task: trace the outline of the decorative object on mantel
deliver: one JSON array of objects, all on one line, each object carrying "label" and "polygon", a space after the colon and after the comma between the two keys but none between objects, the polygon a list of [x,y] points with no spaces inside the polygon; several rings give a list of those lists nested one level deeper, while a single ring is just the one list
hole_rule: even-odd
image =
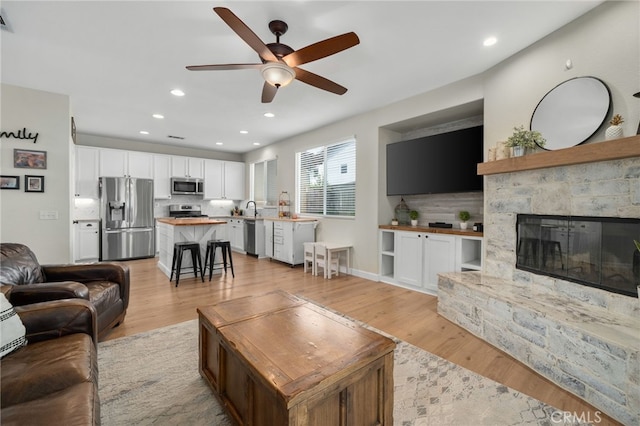
[{"label": "decorative object on mantel", "polygon": [[458,216],[461,221],[460,225],[460,229],[464,229],[463,230],[467,229],[468,223],[466,222],[470,219],[471,215],[468,211],[459,211]]},{"label": "decorative object on mantel", "polygon": [[496,143],[495,160],[500,160],[505,159],[510,157],[510,147],[508,146],[507,145],[506,141],[500,141]]},{"label": "decorative object on mantel", "polygon": [[399,204],[395,207],[395,217],[397,218],[400,225],[405,225],[409,224],[409,215],[410,209],[402,197],[401,200]]},{"label": "decorative object on mantel", "polygon": [[409,215],[411,222],[411,226],[417,226],[418,222],[419,213],[415,210],[411,210],[409,214]]},{"label": "decorative object on mantel", "polygon": [[507,139],[506,146],[513,148],[513,156],[518,157],[524,155],[526,151],[535,149],[539,147],[541,148],[545,147],[546,139],[542,137],[541,132],[530,130],[526,130],[523,125],[514,128],[514,134]]},{"label": "decorative object on mantel", "polygon": [[[633,96],[637,98],[640,98],[640,92],[638,92],[633,95]],[[637,131],[637,135],[640,135],[640,122],[639,122]]]},{"label": "decorative object on mantel", "polygon": [[394,217],[391,221],[391,225],[393,226],[397,226],[399,225],[398,220]]},{"label": "decorative object on mantel", "polygon": [[561,83],[549,91],[537,105],[532,115],[530,129],[540,131],[547,140],[546,150],[554,150],[571,147],[583,143],[596,133],[605,123],[610,110],[611,100],[610,91],[604,82],[597,78],[588,76],[572,78]]},{"label": "decorative object on mantel", "polygon": [[624,121],[623,117],[619,114],[615,114],[610,121],[610,127],[607,128],[605,134],[605,139],[607,140],[618,139],[623,137],[623,129],[621,125]]}]

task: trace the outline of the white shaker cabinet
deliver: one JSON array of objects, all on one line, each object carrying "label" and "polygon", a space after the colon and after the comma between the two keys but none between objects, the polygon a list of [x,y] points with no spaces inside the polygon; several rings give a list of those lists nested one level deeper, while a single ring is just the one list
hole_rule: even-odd
[{"label": "white shaker cabinet", "polygon": [[100,153],[98,148],[77,146],[75,150],[75,197],[82,198],[86,198],[99,199],[99,194],[98,184],[99,182],[99,155]]},{"label": "white shaker cabinet", "polygon": [[74,224],[74,231],[75,235],[74,242],[74,262],[88,262],[97,261],[99,258],[99,244],[100,230],[98,221],[79,221]]},{"label": "white shaker cabinet", "polygon": [[153,179],[153,155],[148,153],[113,149],[103,149],[100,149],[100,176],[111,177],[127,177]]},{"label": "white shaker cabinet", "polygon": [[204,179],[204,159],[198,158],[176,156],[172,156],[172,177],[183,177]]},{"label": "white shaker cabinet", "polygon": [[264,219],[266,230],[272,229],[272,236],[265,235],[266,247],[266,255],[269,256],[269,239],[273,240],[271,258],[287,263],[293,266],[303,263],[304,255],[303,242],[315,242],[315,229],[317,221],[276,220]]},{"label": "white shaker cabinet", "polygon": [[407,232],[396,232],[396,254],[395,279],[402,283],[417,287],[421,287],[423,270],[423,233]]},{"label": "white shaker cabinet", "polygon": [[430,293],[437,294],[438,284],[438,273],[455,272],[456,256],[456,237],[452,235],[436,234],[425,234],[423,249],[423,270],[422,287]]},{"label": "white shaker cabinet", "polygon": [[227,220],[228,227],[227,227],[230,244],[232,249],[239,251],[244,252],[244,219],[232,218]]},{"label": "white shaker cabinet", "polygon": [[205,160],[204,169],[204,199],[220,199],[243,200],[245,196],[244,185],[245,187],[245,167],[244,163],[238,162],[231,162],[219,160]]},{"label": "white shaker cabinet", "polygon": [[[480,250],[482,241],[482,237],[470,237],[440,233],[431,233],[416,231],[399,231],[381,230],[380,235],[380,277],[381,281],[408,287],[431,294],[437,294],[438,274],[449,272],[459,271],[462,265],[467,265],[471,263],[481,269]],[[472,268],[462,266],[464,270]],[[461,262],[461,254],[464,258]],[[464,260],[468,258],[473,260]]]},{"label": "white shaker cabinet", "polygon": [[154,199],[171,199],[171,163],[172,159],[171,156],[165,155],[157,154],[153,156],[153,162],[154,172],[153,176],[154,182]]}]

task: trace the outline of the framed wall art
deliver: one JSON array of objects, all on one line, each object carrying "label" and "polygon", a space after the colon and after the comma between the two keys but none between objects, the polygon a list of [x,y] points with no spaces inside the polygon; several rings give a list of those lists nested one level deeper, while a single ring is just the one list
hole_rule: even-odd
[{"label": "framed wall art", "polygon": [[19,168],[46,169],[47,167],[46,151],[41,151],[18,149],[14,149],[14,167]]},{"label": "framed wall art", "polygon": [[20,177],[18,176],[1,175],[0,178],[0,189],[11,189],[15,190],[20,189]]},{"label": "framed wall art", "polygon": [[44,192],[44,176],[25,175],[25,192]]}]

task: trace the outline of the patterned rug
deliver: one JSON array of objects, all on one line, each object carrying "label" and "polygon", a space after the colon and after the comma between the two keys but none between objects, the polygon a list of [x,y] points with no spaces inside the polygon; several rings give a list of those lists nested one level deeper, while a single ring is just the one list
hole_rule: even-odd
[{"label": "patterned rug", "polygon": [[[232,425],[221,406],[198,372],[198,328],[197,319],[144,333],[99,343],[99,389],[102,425]],[[394,425],[552,425],[563,424],[558,410],[552,407],[398,339],[393,338],[397,344],[394,355]]]}]

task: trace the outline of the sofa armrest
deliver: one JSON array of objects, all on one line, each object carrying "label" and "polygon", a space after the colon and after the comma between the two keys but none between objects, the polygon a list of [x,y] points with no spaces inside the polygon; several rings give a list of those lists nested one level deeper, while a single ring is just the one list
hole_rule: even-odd
[{"label": "sofa armrest", "polygon": [[71,299],[75,298],[80,299],[89,300],[89,292],[86,286],[77,282],[55,282],[49,283],[32,284],[12,286],[8,296],[9,301],[15,306],[19,306],[42,302],[64,299]]},{"label": "sofa armrest", "polygon": [[60,265],[42,265],[42,269],[46,278],[46,282],[73,281],[83,283],[99,280],[110,281],[116,283],[120,286],[120,295],[124,303],[124,309],[127,310],[129,299],[129,269],[127,265],[119,262],[101,262],[97,263]]},{"label": "sofa armrest", "polygon": [[15,307],[16,312],[22,321],[26,329],[26,338],[29,343],[52,339],[75,333],[89,334],[97,348],[98,335],[97,326],[97,312],[90,302],[80,299],[65,299]]}]

